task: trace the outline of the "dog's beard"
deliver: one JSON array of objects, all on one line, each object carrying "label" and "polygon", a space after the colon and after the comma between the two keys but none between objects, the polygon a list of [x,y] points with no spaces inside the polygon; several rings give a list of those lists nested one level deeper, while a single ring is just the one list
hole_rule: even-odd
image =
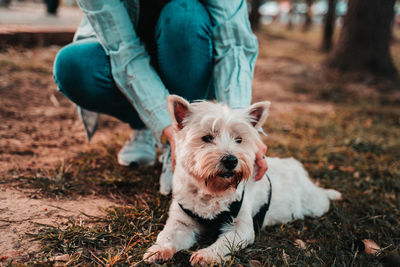
[{"label": "dog's beard", "polygon": [[221,164],[222,153],[209,153],[201,157],[201,162],[196,162],[195,157],[191,158],[194,160],[190,163],[190,174],[196,178],[197,182],[201,184],[201,186],[211,193],[215,194],[219,194],[233,190],[236,190],[240,182],[249,179],[253,171],[251,160],[243,154],[236,155],[238,159],[238,165],[233,171],[226,170]]}]

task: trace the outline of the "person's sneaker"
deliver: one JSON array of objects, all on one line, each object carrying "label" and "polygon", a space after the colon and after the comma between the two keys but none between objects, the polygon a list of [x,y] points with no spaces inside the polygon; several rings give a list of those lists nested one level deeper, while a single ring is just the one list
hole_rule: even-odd
[{"label": "person's sneaker", "polygon": [[149,166],[154,164],[156,159],[155,140],[151,133],[151,131],[147,129],[142,130],[135,130],[132,134],[130,138],[125,144],[118,154],[118,163],[123,166],[131,166],[135,167],[140,166]]},{"label": "person's sneaker", "polygon": [[169,145],[165,147],[162,155],[160,155],[159,160],[162,164],[162,171],[160,177],[160,193],[164,195],[168,195],[171,193],[172,187],[172,179],[173,175],[172,170],[172,165],[171,154]]}]

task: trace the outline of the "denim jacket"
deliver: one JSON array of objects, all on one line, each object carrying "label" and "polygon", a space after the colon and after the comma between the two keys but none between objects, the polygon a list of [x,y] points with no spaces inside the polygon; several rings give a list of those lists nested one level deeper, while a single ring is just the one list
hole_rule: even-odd
[{"label": "denim jacket", "polygon": [[[166,107],[166,97],[169,93],[154,69],[150,64],[150,58],[143,43],[139,39],[135,31],[138,22],[139,12],[139,0],[77,0],[78,4],[85,14],[83,21],[75,36],[75,41],[87,38],[96,38],[104,48],[110,59],[112,74],[117,86],[133,105],[144,123],[152,132],[155,138],[159,139],[164,128],[171,124],[171,119]],[[251,88],[255,63],[258,51],[258,45],[257,40],[250,27],[248,17],[246,0],[205,0],[202,1],[210,15],[213,26],[212,30],[214,50],[214,67],[210,85],[218,102],[223,102],[234,108],[243,108],[249,106],[251,102]],[[78,108],[80,114],[84,122],[89,138],[94,134],[97,123],[97,114]]]}]

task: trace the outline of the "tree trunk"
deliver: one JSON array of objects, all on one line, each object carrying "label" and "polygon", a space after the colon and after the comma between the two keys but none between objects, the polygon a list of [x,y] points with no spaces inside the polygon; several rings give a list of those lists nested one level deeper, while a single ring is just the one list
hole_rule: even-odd
[{"label": "tree trunk", "polygon": [[296,1],[292,1],[288,15],[288,19],[287,28],[288,30],[292,30],[293,28],[293,24],[294,10],[295,12],[294,7],[294,2]]},{"label": "tree trunk", "polygon": [[346,71],[369,71],[375,74],[387,76],[393,76],[397,75],[390,53],[391,26],[394,15],[394,8],[395,0],[349,0],[348,7],[348,11],[344,19],[344,23],[342,31],[339,38],[339,42],[329,56],[326,64],[328,67],[337,68]]},{"label": "tree trunk", "polygon": [[328,0],[328,10],[326,16],[325,14],[324,24],[323,39],[322,43],[321,48],[324,52],[329,52],[332,46],[332,38],[333,36],[336,17],[336,0]]},{"label": "tree trunk", "polygon": [[311,7],[313,0],[306,0],[307,7],[307,11],[305,15],[305,21],[303,27],[303,31],[308,31],[310,28],[312,23],[311,12]]},{"label": "tree trunk", "polygon": [[259,29],[260,23],[260,18],[261,18],[260,14],[258,10],[262,3],[262,0],[252,0],[251,3],[251,11],[249,15],[249,18],[251,26],[253,30],[253,31],[257,31]]}]

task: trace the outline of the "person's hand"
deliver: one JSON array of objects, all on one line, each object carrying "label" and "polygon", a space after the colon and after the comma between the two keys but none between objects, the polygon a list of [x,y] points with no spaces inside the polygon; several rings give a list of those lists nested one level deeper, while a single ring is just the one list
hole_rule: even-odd
[{"label": "person's hand", "polygon": [[267,170],[268,170],[268,166],[266,160],[265,155],[267,151],[267,147],[264,143],[260,142],[257,142],[258,150],[256,153],[255,163],[258,168],[257,173],[254,178],[256,182],[257,181],[260,180],[264,175]]},{"label": "person's hand", "polygon": [[171,153],[171,162],[172,172],[174,172],[176,160],[175,162],[175,144],[173,127],[170,125],[171,126],[167,126],[163,131],[163,134],[167,139],[170,145]]}]

